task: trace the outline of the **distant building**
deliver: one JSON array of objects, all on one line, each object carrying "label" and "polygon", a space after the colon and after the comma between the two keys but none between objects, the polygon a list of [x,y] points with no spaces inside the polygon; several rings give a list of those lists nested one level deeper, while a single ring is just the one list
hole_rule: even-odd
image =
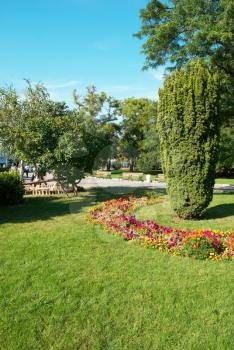
[{"label": "distant building", "polygon": [[8,164],[8,160],[4,154],[0,153],[0,166],[7,165]]},{"label": "distant building", "polygon": [[13,165],[11,164],[15,161],[13,159],[8,157],[7,155],[0,151],[0,166],[1,168],[9,165]]}]

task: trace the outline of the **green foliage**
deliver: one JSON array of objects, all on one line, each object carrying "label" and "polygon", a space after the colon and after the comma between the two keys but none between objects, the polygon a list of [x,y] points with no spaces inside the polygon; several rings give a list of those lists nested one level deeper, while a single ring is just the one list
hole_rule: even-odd
[{"label": "green foliage", "polygon": [[49,99],[49,94],[43,85],[38,84],[34,87],[28,82],[24,100],[19,99],[15,90],[11,88],[7,89],[0,89],[0,135],[3,147],[8,153],[25,162],[34,164],[38,163],[50,166],[54,161],[53,152],[57,145],[59,138],[69,126],[69,119],[65,104],[54,102]]},{"label": "green foliage", "polygon": [[123,172],[124,171],[120,169],[118,170],[113,170],[112,169],[111,174],[115,175],[113,174],[122,174]]},{"label": "green foliage", "polygon": [[60,164],[56,166],[55,166],[53,170],[54,179],[58,182],[64,191],[65,193],[69,193],[72,189],[73,194],[77,194],[79,191],[80,186],[79,185],[80,181],[84,178],[84,172],[78,168],[72,165],[68,166],[67,164]]},{"label": "green foliage", "polygon": [[206,208],[212,199],[215,176],[215,169],[217,158],[219,142],[219,96],[218,75],[210,73],[206,67],[199,62],[195,62],[186,69],[182,69],[175,72],[168,77],[159,93],[160,97],[158,116],[158,129],[160,137],[161,155],[162,164],[166,179],[172,207],[180,217],[187,218],[199,217]]},{"label": "green foliage", "polygon": [[112,163],[112,168],[113,166],[114,170],[120,170],[122,165],[121,162],[117,161],[116,161]]},{"label": "green foliage", "polygon": [[39,179],[43,179],[44,176],[46,176],[47,168],[41,165],[38,167],[37,168],[35,172],[35,175],[37,175]]},{"label": "green foliage", "polygon": [[229,75],[234,75],[234,42],[233,38],[234,26],[233,15],[234,17],[234,2],[229,0],[210,1],[204,0],[199,1],[195,0],[162,1],[156,0],[150,0],[145,9],[141,10],[140,16],[142,23],[141,29],[135,36],[146,39],[143,45],[143,52],[146,57],[145,67],[156,67],[169,62],[173,68],[176,64],[179,68],[192,59],[202,57],[209,60],[213,64]]},{"label": "green foliage", "polygon": [[119,101],[107,95],[103,92],[97,93],[95,86],[87,87],[86,95],[82,98],[78,97],[74,91],[74,98],[77,106],[76,115],[79,116],[79,122],[83,128],[83,140],[87,153],[83,158],[85,171],[90,172],[94,169],[98,169],[99,167],[109,163],[109,160],[115,155],[118,138],[119,126],[116,122],[117,115],[119,115],[120,105]]},{"label": "green foliage", "polygon": [[122,136],[120,144],[120,149],[122,154],[129,160],[130,166],[130,171],[133,171],[140,153],[141,145],[145,137],[145,131],[148,129],[152,122],[152,119],[155,119],[157,107],[157,103],[148,99],[144,98],[129,98],[124,100],[122,104],[121,113],[123,117],[121,128]]},{"label": "green foliage", "polygon": [[0,204],[3,205],[11,205],[21,203],[23,200],[24,188],[19,176],[18,173],[14,172],[0,172]]},{"label": "green foliage", "polygon": [[140,175],[138,178],[138,181],[144,181],[144,175]]},{"label": "green foliage", "polygon": [[220,148],[219,157],[216,169],[217,173],[224,175],[229,176],[233,173],[234,167],[234,136],[233,138],[234,132],[234,126],[230,126],[228,127],[222,127],[221,130]]},{"label": "green foliage", "polygon": [[234,118],[234,34],[234,4],[233,0],[219,0],[211,1],[203,0],[199,1],[195,0],[184,0],[170,1],[150,0],[145,8],[141,11],[140,16],[142,24],[140,30],[135,36],[145,40],[142,47],[146,60],[144,68],[156,68],[166,63],[168,70],[182,67],[196,58],[203,58],[205,62],[209,63],[210,68],[215,68],[219,70],[220,74],[220,85],[222,89],[220,97],[220,111],[223,123]]},{"label": "green foliage", "polygon": [[138,160],[137,158],[136,166],[138,170],[143,172],[146,173],[152,173],[159,172],[161,168],[160,151],[160,144],[158,132],[156,128],[156,119],[155,117],[151,126],[145,130],[144,134],[144,138],[141,144],[140,153]]},{"label": "green foliage", "polygon": [[[95,87],[88,88],[85,96],[81,98],[74,93],[74,96],[77,108],[70,112],[65,104],[51,101],[48,93],[44,86],[40,84],[33,86],[28,82],[25,94],[25,99],[21,100],[14,89],[0,89],[0,137],[3,148],[8,154],[12,154],[17,158],[25,162],[33,164],[37,168],[42,168],[59,171],[63,181],[66,172],[68,182],[72,179],[72,186],[77,187],[74,181],[74,174],[82,174],[85,172],[91,172],[93,168],[103,162],[107,162],[113,151],[113,145],[116,141],[118,132],[118,125],[114,122],[119,108],[119,102],[111,97],[102,92],[97,94]],[[65,173],[62,169],[68,169]],[[79,182],[82,176],[77,178]]]},{"label": "green foliage", "polygon": [[4,166],[6,167],[0,167],[0,172],[7,172],[11,169],[10,168],[9,166]]},{"label": "green foliage", "polygon": [[184,246],[183,251],[184,255],[189,257],[193,257],[197,259],[208,259],[210,254],[211,253],[215,254],[217,252],[216,251],[212,243],[212,240],[205,236],[198,237],[190,236],[192,237],[188,237],[184,243]]}]

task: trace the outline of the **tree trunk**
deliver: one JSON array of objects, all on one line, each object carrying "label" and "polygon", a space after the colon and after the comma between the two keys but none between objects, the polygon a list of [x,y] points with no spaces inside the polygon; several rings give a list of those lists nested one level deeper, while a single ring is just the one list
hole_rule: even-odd
[{"label": "tree trunk", "polygon": [[109,160],[107,161],[106,170],[109,171],[111,170],[111,161]]},{"label": "tree trunk", "polygon": [[134,172],[134,162],[131,158],[130,163],[129,171],[131,172]]},{"label": "tree trunk", "polygon": [[18,171],[19,171],[20,178],[23,180],[24,171],[23,167],[24,167],[22,159],[20,162]]}]

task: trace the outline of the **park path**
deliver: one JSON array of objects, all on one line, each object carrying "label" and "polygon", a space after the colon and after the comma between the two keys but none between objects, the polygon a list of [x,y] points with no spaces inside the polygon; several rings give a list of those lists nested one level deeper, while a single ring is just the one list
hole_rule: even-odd
[{"label": "park path", "polygon": [[[101,187],[105,188],[112,187],[125,187],[142,188],[140,187],[164,189],[166,188],[166,183],[162,182],[152,181],[154,182],[138,181],[133,180],[113,179],[104,179],[93,177],[89,176],[91,177],[87,177],[81,181],[81,186],[88,188]],[[214,190],[234,191],[234,187],[233,185],[223,184],[215,184],[214,188],[216,189]]]},{"label": "park path", "polygon": [[[165,189],[166,187],[166,183],[162,182],[154,181],[150,182],[144,181],[131,180],[119,179],[115,178],[113,179],[107,179],[99,178],[91,176],[87,176],[86,178],[81,181],[80,185],[87,189],[89,188],[93,188],[97,187],[104,188],[120,187],[129,188],[138,188]],[[234,185],[224,184],[215,184],[214,189],[217,190],[221,190],[229,192],[234,192]],[[53,177],[51,174],[47,174],[46,178],[44,179],[52,181]],[[27,180],[25,176],[24,179],[26,183],[30,181],[31,175]]]}]

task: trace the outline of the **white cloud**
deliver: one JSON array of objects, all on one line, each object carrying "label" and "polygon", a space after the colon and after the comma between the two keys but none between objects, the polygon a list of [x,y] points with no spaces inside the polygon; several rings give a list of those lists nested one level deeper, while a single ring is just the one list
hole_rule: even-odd
[{"label": "white cloud", "polygon": [[44,84],[46,88],[51,89],[61,89],[70,87],[74,87],[81,82],[77,80],[68,80],[70,81],[56,82],[45,82]]}]

